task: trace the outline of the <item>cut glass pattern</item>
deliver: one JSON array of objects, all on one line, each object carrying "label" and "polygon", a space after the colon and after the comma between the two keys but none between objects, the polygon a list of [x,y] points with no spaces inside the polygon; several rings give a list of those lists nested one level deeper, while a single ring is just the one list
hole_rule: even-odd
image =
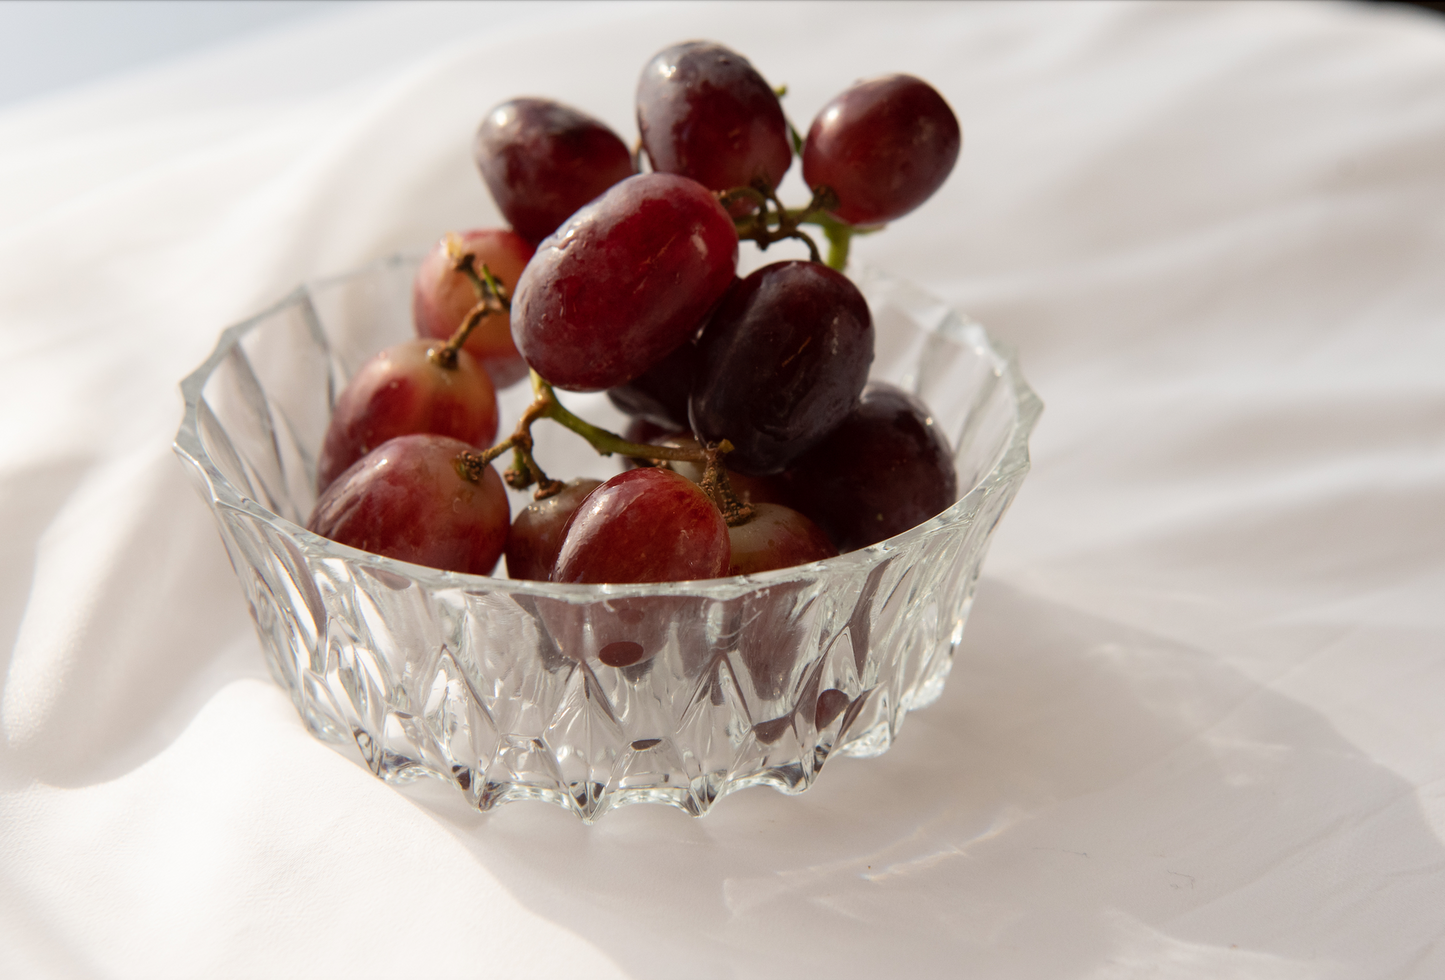
[{"label": "cut glass pattern", "polygon": [[[640,802],[667,803],[699,816],[730,791],[762,784],[793,794],[809,788],[833,753],[868,756],[887,750],[909,712],[936,700],[953,663],[990,535],[1028,471],[1027,437],[1042,407],[1011,359],[980,328],[914,288],[877,274],[850,270],[870,301],[879,338],[873,375],[919,394],[953,441],[962,497],[940,516],[878,545],[819,563],[747,577],[665,585],[565,586],[448,573],[360,552],[309,533],[302,526],[314,504],[316,459],[335,398],[352,372],[372,353],[410,335],[411,260],[397,257],[350,275],[310,284],[259,316],[225,332],[212,356],[182,384],[187,409],[175,446],[215,516],[274,675],[313,734],[354,754],[378,776],[399,783],[426,776],[451,783],[482,811],[520,798],[553,802],[592,822],[613,807]],[[567,434],[538,428],[538,451],[552,472],[606,478],[616,467]],[[645,659],[629,668],[607,667],[597,653],[614,641],[641,644]],[[605,398],[583,396],[573,406],[586,417],[621,428]],[[514,419],[529,396],[522,384],[503,393],[503,416]],[[513,494],[513,513],[528,498]]]}]

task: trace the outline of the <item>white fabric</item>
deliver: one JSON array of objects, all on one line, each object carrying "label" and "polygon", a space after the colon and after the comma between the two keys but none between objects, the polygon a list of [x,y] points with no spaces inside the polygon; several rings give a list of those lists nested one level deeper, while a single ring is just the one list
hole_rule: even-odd
[{"label": "white fabric", "polygon": [[[108,86],[0,112],[0,652],[0,944],[4,977],[349,976],[1432,978],[1445,974],[1445,19],[1364,4],[368,6]],[[217,535],[168,446],[180,413],[176,385],[221,331],[298,283],[497,218],[468,158],[471,132],[486,108],[515,94],[547,94],[596,114],[631,139],[630,102],[640,65],[663,45],[697,36],[723,40],[790,89],[784,105],[799,125],[853,79],[900,69],[930,79],[952,103],[966,131],[959,168],[925,208],[855,247],[862,258],[950,299],[1014,346],[1048,408],[1033,440],[1035,469],[997,535],[961,653],[943,699],[911,717],[895,749],[877,760],[835,760],[804,797],[754,790],[726,799],[704,820],[645,805],[612,812],[593,828],[540,803],[478,815],[439,787],[397,791],[307,734],[270,679]]]}]

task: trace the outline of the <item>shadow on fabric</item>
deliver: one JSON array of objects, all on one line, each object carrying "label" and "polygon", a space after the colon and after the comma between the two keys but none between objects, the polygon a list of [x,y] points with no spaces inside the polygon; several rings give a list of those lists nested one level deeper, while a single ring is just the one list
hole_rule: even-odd
[{"label": "shadow on fabric", "polygon": [[[821,947],[847,948],[857,976],[902,976],[950,960],[962,971],[1000,969],[1011,975],[1083,976],[1124,965],[1172,964],[1181,976],[1310,977],[1330,948],[1369,949],[1370,920],[1433,901],[1417,855],[1445,858],[1408,784],[1352,747],[1317,713],[1268,690],[1207,654],[992,583],[984,583],[948,688],[938,703],[912,716],[896,747],[879,759],[833,761],[811,791],[794,799],[759,789],[726,799],[703,821],[658,807],[636,806],[615,812],[590,829],[559,809],[525,803],[480,816],[436,788],[409,794],[533,911],[578,933],[638,977],[672,977],[683,962],[692,976],[804,973]],[[1337,901],[1340,891],[1358,893],[1360,876],[1372,879],[1368,911]],[[1252,930],[1238,932],[1239,915],[1217,910],[1223,905],[1257,910]],[[1316,923],[1310,948],[1300,946],[1300,921]],[[1354,833],[1338,826],[1370,813]],[[1402,967],[1411,953],[1394,943]]]}]

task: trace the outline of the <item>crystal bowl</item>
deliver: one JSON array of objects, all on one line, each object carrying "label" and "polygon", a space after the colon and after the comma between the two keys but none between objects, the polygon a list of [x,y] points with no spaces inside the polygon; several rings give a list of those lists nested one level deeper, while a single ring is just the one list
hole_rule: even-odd
[{"label": "crystal bowl", "polygon": [[[288,691],[306,727],[395,784],[425,776],[452,783],[479,811],[520,799],[548,800],[591,822],[613,807],[642,802],[666,803],[700,816],[727,793],[759,784],[796,794],[811,785],[831,755],[873,756],[887,750],[909,712],[938,698],[958,647],[990,536],[1030,467],[1026,440],[1042,407],[1011,358],[978,326],[905,283],[865,270],[849,270],[870,303],[878,336],[873,375],[920,395],[952,442],[962,496],[940,515],[884,542],[821,562],[751,576],[655,585],[559,585],[444,572],[358,551],[308,532],[303,525],[316,500],[316,458],[336,397],[352,372],[372,353],[410,335],[410,286],[417,260],[398,256],[347,275],[309,283],[272,308],[224,332],[213,354],[181,384],[186,411],[174,445],[214,515],[276,681]],[[618,468],[557,426],[538,426],[538,456],[552,473],[606,477]],[[598,660],[599,649],[618,641],[641,643],[647,659],[620,669]],[[602,424],[621,424],[602,396],[567,397],[571,408]],[[521,384],[503,393],[504,429],[530,397]]]}]

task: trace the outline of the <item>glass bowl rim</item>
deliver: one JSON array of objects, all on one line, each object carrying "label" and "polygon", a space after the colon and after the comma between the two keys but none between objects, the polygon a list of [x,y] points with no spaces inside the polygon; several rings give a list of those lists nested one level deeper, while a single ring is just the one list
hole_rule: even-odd
[{"label": "glass bowl rim", "polygon": [[[973,346],[978,340],[965,335],[973,327],[999,365],[994,371],[1011,389],[1017,414],[1009,438],[991,469],[949,507],[932,518],[880,542],[821,561],[747,575],[676,582],[623,584],[574,584],[531,581],[455,572],[418,565],[343,545],[315,533],[263,506],[234,485],[211,458],[201,436],[201,407],[206,386],[217,369],[247,335],[290,306],[310,306],[310,325],[319,332],[320,326],[311,303],[311,290],[372,274],[390,266],[416,260],[412,255],[398,253],[373,261],[348,272],[306,280],[271,305],[222,331],[210,355],[179,383],[184,402],[183,419],[172,444],[175,451],[196,466],[214,503],[241,511],[277,529],[312,553],[417,583],[433,591],[498,592],[583,603],[644,596],[734,598],[774,585],[817,577],[818,573],[847,566],[869,571],[916,540],[973,519],[996,488],[1030,468],[1028,440],[1044,405],[1022,375],[1014,349],[996,340],[980,324],[912,284],[869,267],[864,271],[873,282],[904,285],[949,308],[954,315],[928,330],[956,344]],[[859,268],[850,265],[850,277],[857,282]]]}]

